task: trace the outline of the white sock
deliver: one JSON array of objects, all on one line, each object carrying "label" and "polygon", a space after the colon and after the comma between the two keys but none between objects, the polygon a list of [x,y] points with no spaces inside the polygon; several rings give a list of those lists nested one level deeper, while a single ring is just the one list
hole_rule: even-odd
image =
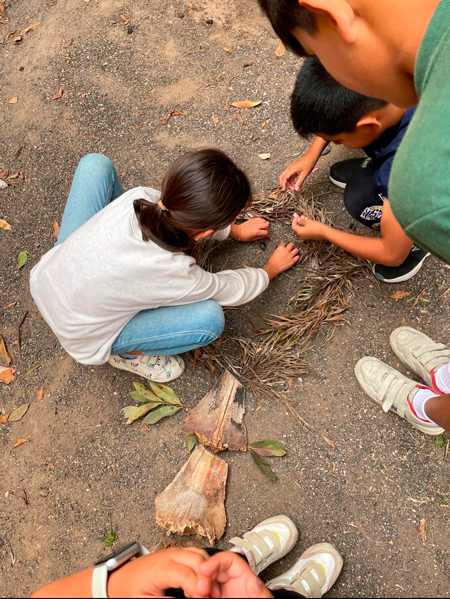
[{"label": "white sock", "polygon": [[435,375],[436,379],[436,384],[439,390],[445,393],[450,393],[450,363],[443,366],[437,371]]},{"label": "white sock", "polygon": [[433,422],[426,414],[425,409],[425,405],[428,400],[433,397],[436,397],[436,393],[428,389],[423,389],[419,388],[414,396],[413,401],[413,406],[416,413],[419,418],[426,421]]}]

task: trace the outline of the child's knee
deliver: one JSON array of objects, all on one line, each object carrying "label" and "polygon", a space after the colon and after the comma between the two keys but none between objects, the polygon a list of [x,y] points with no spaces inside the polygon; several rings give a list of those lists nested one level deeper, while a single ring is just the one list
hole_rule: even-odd
[{"label": "child's knee", "polygon": [[97,153],[92,153],[84,156],[79,162],[78,169],[89,170],[100,170],[107,173],[108,171],[112,172],[116,171],[112,162],[107,156]]},{"label": "child's knee", "polygon": [[203,301],[202,314],[205,330],[211,335],[213,341],[221,336],[224,330],[225,324],[225,318],[223,309],[218,303],[212,300],[208,300],[204,302]]}]

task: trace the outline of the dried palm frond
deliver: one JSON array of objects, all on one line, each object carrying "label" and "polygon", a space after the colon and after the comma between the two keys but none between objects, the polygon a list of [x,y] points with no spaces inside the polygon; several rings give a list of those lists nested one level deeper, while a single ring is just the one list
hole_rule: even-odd
[{"label": "dried palm frond", "polygon": [[203,269],[211,273],[213,269],[213,256],[217,250],[220,242],[213,240],[202,240],[204,241],[197,242],[189,253],[196,261],[198,265]]},{"label": "dried palm frond", "polygon": [[214,343],[203,348],[198,359],[206,364],[213,373],[217,374],[224,370],[228,370],[233,373],[246,388],[256,396],[268,399],[277,393],[285,389],[290,380],[307,372],[307,365],[304,352],[296,348],[294,343],[287,342],[278,346],[275,341],[264,339],[254,341],[245,338],[229,337],[223,337]]}]

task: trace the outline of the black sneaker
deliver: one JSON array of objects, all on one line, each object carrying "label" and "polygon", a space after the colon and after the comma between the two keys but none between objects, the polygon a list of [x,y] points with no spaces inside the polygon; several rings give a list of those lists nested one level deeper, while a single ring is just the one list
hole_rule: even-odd
[{"label": "black sneaker", "polygon": [[338,162],[331,166],[329,173],[329,178],[332,183],[340,188],[345,189],[348,182],[352,174],[357,170],[366,168],[371,162],[371,158],[355,158]]},{"label": "black sneaker", "polygon": [[385,283],[390,283],[392,284],[406,281],[412,278],[421,268],[425,260],[430,254],[414,245],[404,263],[397,267],[390,267],[382,265],[373,265],[373,271],[377,279]]}]

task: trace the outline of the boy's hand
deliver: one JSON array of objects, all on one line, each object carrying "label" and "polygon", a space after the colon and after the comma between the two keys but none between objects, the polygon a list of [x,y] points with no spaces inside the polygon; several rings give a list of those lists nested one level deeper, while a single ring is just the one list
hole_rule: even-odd
[{"label": "boy's hand", "polygon": [[270,238],[269,228],[270,226],[266,220],[262,218],[253,218],[240,225],[233,224],[231,227],[230,237],[238,241],[247,242],[260,240]]},{"label": "boy's hand", "polygon": [[297,161],[291,164],[282,174],[279,180],[280,186],[284,191],[288,190],[293,191],[299,191],[306,179],[313,169],[317,161],[312,159],[307,156],[304,156]]},{"label": "boy's hand", "polygon": [[292,228],[296,235],[303,241],[310,240],[325,240],[325,231],[328,227],[323,223],[309,218],[305,216],[300,216],[295,213],[292,223]]},{"label": "boy's hand", "polygon": [[235,553],[231,552],[223,552],[212,557],[202,565],[199,570],[199,577],[197,589],[197,596],[202,597],[211,597],[215,599],[239,597],[244,598],[272,598],[273,596],[267,588],[251,569],[244,559]]},{"label": "boy's hand", "polygon": [[292,242],[290,243],[281,243],[275,251],[264,268],[271,280],[281,273],[286,271],[295,265],[299,259],[299,251]]},{"label": "boy's hand", "polygon": [[209,557],[207,553],[198,548],[174,549],[165,550],[133,560],[121,568],[111,574],[108,580],[108,597],[135,597],[139,598],[158,597],[164,597],[166,588],[182,589],[186,597],[197,597],[198,572],[201,566]]}]

